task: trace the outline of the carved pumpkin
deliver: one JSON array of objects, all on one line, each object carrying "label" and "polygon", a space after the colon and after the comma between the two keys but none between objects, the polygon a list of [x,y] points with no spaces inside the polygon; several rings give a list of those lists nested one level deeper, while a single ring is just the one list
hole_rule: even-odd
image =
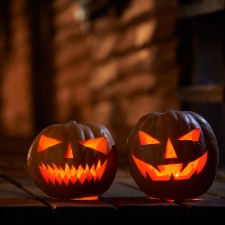
[{"label": "carved pumpkin", "polygon": [[65,124],[54,124],[47,127],[38,134],[31,145],[27,157],[27,165],[29,173],[34,181],[40,188],[43,191],[52,197],[57,198],[68,199],[86,197],[97,197],[103,193],[109,188],[113,181],[117,170],[117,151],[112,137],[108,129],[101,124],[93,123],[80,124],[73,121]]},{"label": "carved pumpkin", "polygon": [[216,137],[210,125],[203,117],[196,113],[191,111],[184,111],[173,110],[165,112],[153,112],[145,115],[140,118],[131,130],[127,140],[127,152],[129,168],[132,176],[139,187],[149,196],[153,198],[172,200],[176,200],[193,199],[205,193],[211,185],[215,177],[219,158],[219,152]]}]

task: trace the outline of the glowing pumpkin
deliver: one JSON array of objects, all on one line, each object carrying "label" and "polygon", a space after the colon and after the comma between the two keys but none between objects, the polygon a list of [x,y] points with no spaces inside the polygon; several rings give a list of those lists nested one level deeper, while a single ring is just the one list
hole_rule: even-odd
[{"label": "glowing pumpkin", "polygon": [[38,134],[31,145],[27,157],[27,166],[29,173],[34,181],[40,188],[43,191],[52,197],[57,198],[68,199],[86,197],[97,197],[103,193],[109,188],[113,181],[117,170],[117,151],[112,137],[108,129],[101,124],[93,123],[80,124],[73,121],[65,124],[54,124],[47,127]]},{"label": "glowing pumpkin", "polygon": [[196,198],[206,192],[211,185],[215,177],[218,165],[219,153],[216,137],[210,125],[203,117],[196,113],[191,111],[184,111],[173,110],[165,112],[153,112],[145,115],[140,118],[131,130],[127,140],[127,152],[129,168],[132,176],[140,188],[149,196],[153,198],[172,200],[180,200]]}]

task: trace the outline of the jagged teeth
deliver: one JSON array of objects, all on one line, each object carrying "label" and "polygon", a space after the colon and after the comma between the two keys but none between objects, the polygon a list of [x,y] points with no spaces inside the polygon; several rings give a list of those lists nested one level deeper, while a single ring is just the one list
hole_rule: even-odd
[{"label": "jagged teeth", "polygon": [[56,166],[53,162],[53,166],[47,165],[47,166],[42,163],[39,167],[41,173],[46,182],[48,183],[50,182],[54,184],[56,182],[61,185],[63,183],[62,182],[67,185],[70,183],[75,184],[78,180],[81,184],[83,183],[87,180],[89,183],[92,179],[97,180],[101,180],[103,174],[105,170],[105,168],[107,164],[107,160],[102,164],[102,166],[100,161],[98,161],[97,167],[93,164],[90,168],[88,164],[86,164],[85,168],[80,165],[77,169],[72,164],[71,168],[66,162],[64,169],[60,166]]}]

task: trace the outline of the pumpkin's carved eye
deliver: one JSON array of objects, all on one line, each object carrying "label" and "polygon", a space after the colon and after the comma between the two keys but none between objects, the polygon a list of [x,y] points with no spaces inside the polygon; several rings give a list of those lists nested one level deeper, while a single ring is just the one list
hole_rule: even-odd
[{"label": "pumpkin's carved eye", "polygon": [[[107,154],[107,141],[106,137],[100,137],[98,138],[97,138],[86,140],[79,141],[79,143],[86,147],[88,147],[100,152],[104,153],[102,154]],[[62,143],[62,141],[52,138],[48,137],[44,135],[41,135],[38,146],[37,151],[38,152],[43,151],[49,148],[60,143]],[[65,158],[73,158],[73,156],[71,144],[69,144],[65,156]]]},{"label": "pumpkin's carved eye", "polygon": [[100,138],[96,138],[87,140],[79,141],[79,143],[86,147],[88,147],[100,152],[106,155],[107,153],[107,141],[106,137],[98,137]]},{"label": "pumpkin's carved eye", "polygon": [[178,138],[178,140],[182,140],[181,141],[187,140],[191,141],[196,142],[199,140],[200,134],[200,128],[197,128],[192,131]]},{"label": "pumpkin's carved eye", "polygon": [[141,146],[142,145],[147,145],[154,144],[158,144],[161,142],[159,141],[146,133],[142,131],[139,131],[138,134]]},{"label": "pumpkin's carved eye", "polygon": [[62,141],[48,137],[44,136],[46,135],[41,135],[38,146],[37,151],[38,152],[43,151],[50,147],[58,144],[62,142]]}]

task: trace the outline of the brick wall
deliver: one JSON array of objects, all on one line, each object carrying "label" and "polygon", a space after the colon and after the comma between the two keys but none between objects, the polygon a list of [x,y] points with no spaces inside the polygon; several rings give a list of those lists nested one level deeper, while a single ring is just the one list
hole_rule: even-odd
[{"label": "brick wall", "polygon": [[[0,65],[1,81],[0,85],[1,109],[1,126],[0,130],[1,138],[1,150],[8,152],[8,148],[13,151],[24,149],[26,154],[30,142],[25,145],[23,143],[3,141],[5,137],[14,138],[31,138],[37,133],[37,125],[48,125],[53,121],[57,123],[63,123],[73,119],[79,122],[92,121],[100,122],[109,128],[115,140],[118,149],[120,165],[126,165],[125,158],[126,139],[131,128],[142,115],[154,111],[163,111],[169,108],[180,108],[176,93],[179,76],[179,67],[176,60],[177,48],[179,41],[176,35],[176,24],[178,12],[178,5],[176,0],[133,0],[127,1],[119,11],[112,3],[117,1],[108,1],[104,0],[90,1],[89,7],[83,8],[80,0],[72,0],[32,1],[26,0],[16,1],[12,0],[1,2],[0,14]],[[82,16],[84,12],[89,12],[90,17],[85,19]],[[49,17],[53,21],[46,21]],[[46,111],[48,116],[44,118]],[[40,7],[39,12],[36,7]]]},{"label": "brick wall", "polygon": [[102,15],[90,20],[79,20],[79,14],[83,12],[79,1],[55,0],[53,6],[54,15],[53,22],[55,32],[53,37],[55,76],[54,83],[56,94],[54,101],[55,111],[55,121],[65,122],[72,119],[80,122],[87,121],[96,121],[104,124],[110,129],[115,139],[120,155],[120,163],[124,162],[126,138],[131,128],[141,115],[154,111],[161,111],[171,108],[179,108],[179,102],[176,97],[176,89],[179,76],[179,68],[176,59],[176,50],[178,42],[175,31],[178,8],[176,0],[165,1],[161,0],[131,0],[119,16],[111,9]]}]

